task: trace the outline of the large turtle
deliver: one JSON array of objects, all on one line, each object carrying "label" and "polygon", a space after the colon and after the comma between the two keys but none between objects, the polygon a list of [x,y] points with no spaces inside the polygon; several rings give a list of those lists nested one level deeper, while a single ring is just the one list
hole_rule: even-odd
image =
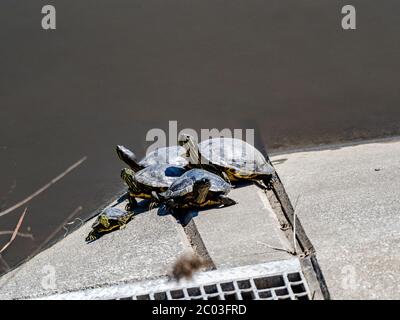
[{"label": "large turtle", "polygon": [[86,242],[91,242],[97,239],[104,234],[116,229],[120,229],[124,228],[129,221],[133,218],[133,213],[124,211],[115,207],[111,207],[106,209],[98,216],[96,220],[92,226],[92,230],[91,231],[86,238]]},{"label": "large turtle", "polygon": [[260,181],[266,178],[270,179],[275,170],[266,160],[259,150],[243,140],[232,138],[213,138],[205,140],[198,144],[194,140],[190,135],[182,134],[179,138],[180,145],[185,146],[189,152],[191,165],[206,168],[216,169],[226,173],[230,181],[251,180]]},{"label": "large turtle", "polygon": [[138,161],[135,154],[131,150],[121,145],[116,146],[116,151],[120,159],[126,163],[130,168],[136,172],[141,170],[146,167],[157,164],[169,164],[183,167],[187,165],[188,161],[185,157],[187,152],[185,148],[181,146],[174,146],[157,148],[157,149],[147,154],[142,160]]},{"label": "large turtle", "polygon": [[215,206],[219,205],[228,206],[236,204],[236,201],[226,196],[231,191],[231,185],[219,176],[203,169],[191,169],[174,181],[168,189],[168,190],[158,195],[165,203],[168,209],[184,209],[194,207],[201,208],[209,206]]},{"label": "large turtle", "polygon": [[157,202],[157,198],[154,198],[154,192],[159,193],[166,191],[170,187],[172,183],[186,172],[186,169],[182,167],[166,164],[154,164],[148,166],[141,170],[136,172],[132,169],[124,168],[121,172],[121,177],[128,187],[128,200],[129,202],[126,208],[130,212],[137,204],[136,198],[147,199],[151,199],[152,203]]}]

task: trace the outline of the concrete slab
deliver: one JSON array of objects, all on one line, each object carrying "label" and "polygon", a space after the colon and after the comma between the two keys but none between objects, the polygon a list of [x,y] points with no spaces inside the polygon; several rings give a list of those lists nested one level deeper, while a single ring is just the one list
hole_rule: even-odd
[{"label": "concrete slab", "polygon": [[24,297],[32,297],[45,294],[65,293],[71,291],[139,280],[146,278],[154,278],[166,275],[171,265],[179,254],[192,249],[182,229],[175,219],[170,216],[157,216],[157,209],[139,215],[129,223],[125,229],[108,234],[93,243],[87,244],[83,241],[91,229],[92,220],[66,238],[35,257],[17,269],[0,278],[0,299],[12,299]]},{"label": "concrete slab", "polygon": [[386,141],[345,147],[335,146],[331,149],[308,151],[273,156],[272,160],[294,205],[298,199],[296,211],[308,236],[314,245],[321,268],[333,299],[400,299],[400,140]]},{"label": "concrete slab", "polygon": [[[182,226],[170,215],[160,216],[155,209],[136,216],[125,229],[108,234],[88,245],[83,241],[91,228],[92,220],[79,229],[47,250],[41,253],[16,270],[0,278],[0,299],[31,298],[53,295],[70,296],[69,293],[94,289],[114,288],[123,285],[130,286],[137,282],[158,278],[166,275],[177,256],[188,250],[193,250]],[[235,206],[199,211],[194,218],[196,230],[200,235],[207,252],[219,270],[263,263],[288,261],[294,257],[284,250],[292,250],[291,245],[279,227],[278,221],[264,191],[253,184],[233,189],[229,195],[239,203]],[[125,202],[118,206],[123,207]]]},{"label": "concrete slab", "polygon": [[238,201],[237,205],[226,208],[220,208],[203,211],[195,218],[195,222],[209,253],[215,264],[218,268],[233,267],[271,261],[288,259],[294,257],[285,252],[271,248],[290,249],[290,245],[280,230],[276,216],[272,209],[264,192],[259,188],[254,185],[249,186],[233,189],[228,196]]}]

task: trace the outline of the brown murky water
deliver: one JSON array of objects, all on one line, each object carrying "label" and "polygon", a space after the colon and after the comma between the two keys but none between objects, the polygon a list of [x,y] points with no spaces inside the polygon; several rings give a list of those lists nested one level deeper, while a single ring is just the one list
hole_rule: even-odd
[{"label": "brown murky water", "polygon": [[[400,8],[400,1],[352,0],[357,9],[357,31],[342,31],[340,9],[346,2],[329,0],[309,1],[286,0],[266,1],[209,0],[129,1],[114,0],[52,1],[57,10],[57,31],[41,30],[41,7],[48,2],[35,0],[25,1],[2,0],[0,6],[0,205],[3,210],[30,195],[83,156],[89,157],[82,165],[26,205],[28,210],[20,232],[34,234],[34,239],[18,237],[4,253],[0,266],[0,273],[6,270],[5,262],[12,267],[43,243],[73,211],[82,206],[77,216],[86,217],[122,189],[118,173],[122,165],[114,154],[114,144],[121,143],[133,147],[142,155],[146,146],[145,135],[150,128],[166,128],[169,120],[177,120],[180,128],[255,128],[269,149],[290,148],[313,144],[392,135],[400,132],[400,113],[399,66],[400,44],[398,40]],[[0,230],[13,230],[24,207],[0,218]],[[0,248],[8,241],[9,236],[0,235]],[[61,237],[66,230],[60,229],[54,237]]]}]

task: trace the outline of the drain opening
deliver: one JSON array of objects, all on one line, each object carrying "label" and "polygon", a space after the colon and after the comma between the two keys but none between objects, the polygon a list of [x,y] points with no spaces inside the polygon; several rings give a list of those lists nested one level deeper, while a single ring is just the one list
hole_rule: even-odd
[{"label": "drain opening", "polygon": [[[240,276],[235,278],[233,277],[229,278],[229,271],[225,272],[215,271],[223,275],[223,277],[216,277],[211,283],[209,277],[207,283],[200,283],[196,286],[189,286],[181,285],[181,287],[168,290],[168,288],[162,292],[153,293],[149,292],[146,296],[146,299],[155,300],[165,299],[174,300],[297,300],[310,299],[309,291],[301,269],[285,271],[284,262],[282,270],[279,274],[264,274],[258,270],[257,274],[247,273],[247,277],[244,276],[245,272]],[[131,298],[135,300],[144,297],[133,295]]]},{"label": "drain opening", "polygon": [[183,287],[177,290],[168,290],[163,292],[151,293],[144,295],[133,296],[131,299],[138,300],[225,300],[292,300],[309,299],[309,295],[304,282],[301,272],[297,273],[252,278],[235,280],[228,282],[218,282],[201,286],[187,288]]}]

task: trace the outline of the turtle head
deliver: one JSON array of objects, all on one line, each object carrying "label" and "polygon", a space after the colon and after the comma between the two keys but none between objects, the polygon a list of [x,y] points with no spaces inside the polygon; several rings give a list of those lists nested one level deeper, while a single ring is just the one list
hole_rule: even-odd
[{"label": "turtle head", "polygon": [[122,179],[127,185],[130,189],[135,189],[135,184],[134,179],[135,171],[132,171],[134,170],[127,168],[125,168],[121,170],[121,177]]},{"label": "turtle head", "polygon": [[103,226],[105,228],[109,228],[110,224],[108,217],[104,214],[101,214],[98,219],[99,224]]},{"label": "turtle head", "polygon": [[136,172],[142,169],[142,165],[141,167],[137,162],[137,159],[135,154],[132,151],[125,147],[121,145],[117,145],[116,150],[118,157],[124,162],[132,169]]},{"label": "turtle head", "polygon": [[193,137],[190,135],[185,133],[181,133],[178,138],[178,143],[180,146],[184,146],[185,145],[191,141],[193,141]]},{"label": "turtle head", "polygon": [[201,157],[199,152],[199,148],[197,142],[191,135],[184,133],[183,133],[179,135],[178,140],[178,144],[186,149],[186,157],[190,164],[199,164],[200,162]]},{"label": "turtle head", "polygon": [[194,200],[196,203],[201,204],[205,202],[210,188],[211,188],[211,183],[209,179],[205,177],[199,180],[194,182],[193,188],[193,192]]}]

